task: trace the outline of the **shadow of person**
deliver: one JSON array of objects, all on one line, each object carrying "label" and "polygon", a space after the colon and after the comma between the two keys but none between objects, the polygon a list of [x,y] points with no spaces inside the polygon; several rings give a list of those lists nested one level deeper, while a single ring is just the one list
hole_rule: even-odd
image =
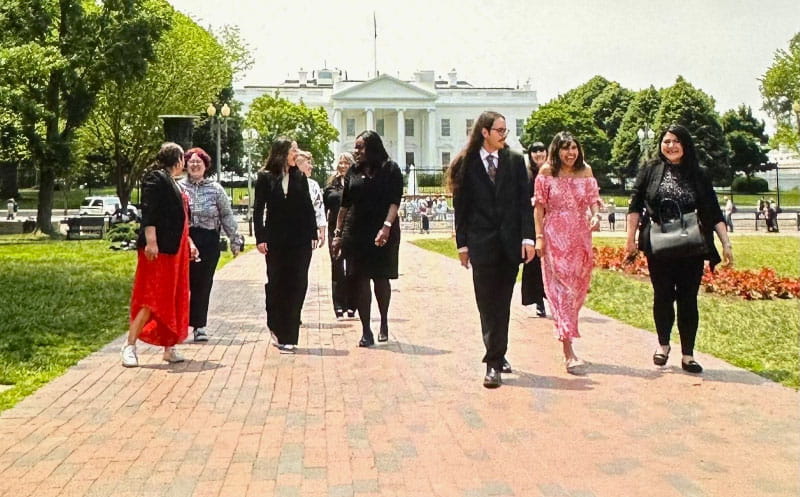
[{"label": "shadow of person", "polygon": [[318,356],[333,357],[340,357],[349,355],[349,351],[340,349],[321,347],[311,347],[307,348],[295,348],[295,355]]},{"label": "shadow of person", "polygon": [[409,355],[433,356],[453,353],[451,350],[440,349],[423,345],[414,344],[395,341],[389,340],[388,342],[382,343],[377,343],[371,349],[390,352]]},{"label": "shadow of person", "polygon": [[146,364],[140,364],[139,368],[169,371],[169,373],[186,373],[199,372],[217,369],[228,366],[207,360],[194,361],[196,360],[186,359],[185,361],[178,363]]},{"label": "shadow of person", "polygon": [[569,377],[545,376],[538,375],[521,371],[515,369],[513,373],[504,374],[502,382],[504,386],[518,387],[536,389],[546,389],[576,391],[588,391],[593,390],[593,386],[596,382],[585,376],[580,376],[570,375]]}]

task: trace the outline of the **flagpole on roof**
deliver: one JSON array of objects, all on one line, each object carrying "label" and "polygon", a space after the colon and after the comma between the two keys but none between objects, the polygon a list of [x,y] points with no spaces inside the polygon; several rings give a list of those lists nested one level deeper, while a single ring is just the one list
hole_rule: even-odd
[{"label": "flagpole on roof", "polygon": [[377,28],[376,15],[374,10],[373,13],[373,22],[374,34],[373,39],[374,59],[373,57],[374,63],[374,77],[378,77],[377,68]]}]

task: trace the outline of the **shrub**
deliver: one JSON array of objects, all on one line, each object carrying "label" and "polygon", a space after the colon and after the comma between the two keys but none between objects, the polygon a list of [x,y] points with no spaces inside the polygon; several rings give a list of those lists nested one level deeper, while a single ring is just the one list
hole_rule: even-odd
[{"label": "shrub", "polygon": [[744,176],[739,176],[733,180],[731,187],[734,192],[756,194],[768,191],[768,184],[766,180],[762,178],[754,177],[748,178]]},{"label": "shrub", "polygon": [[112,242],[136,241],[139,227],[138,223],[120,223],[112,226],[106,234],[106,239]]}]

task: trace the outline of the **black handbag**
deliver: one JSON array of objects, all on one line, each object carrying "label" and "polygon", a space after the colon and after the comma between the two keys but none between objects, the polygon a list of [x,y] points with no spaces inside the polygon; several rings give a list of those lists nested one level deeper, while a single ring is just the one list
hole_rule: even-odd
[{"label": "black handbag", "polygon": [[[681,213],[679,204],[671,199],[663,199],[657,212],[658,220],[653,219],[649,227],[649,239],[652,256],[667,258],[687,257],[704,255],[709,252],[707,243],[700,225],[697,212]],[[680,218],[664,221],[662,214],[662,210],[665,203],[671,203],[675,205]]]}]

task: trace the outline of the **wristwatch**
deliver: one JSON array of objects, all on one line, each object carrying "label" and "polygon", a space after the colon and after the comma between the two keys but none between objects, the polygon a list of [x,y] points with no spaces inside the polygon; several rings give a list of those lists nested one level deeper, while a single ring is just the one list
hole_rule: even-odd
[{"label": "wristwatch", "polygon": [[384,220],[383,225],[390,228],[392,227],[392,223],[388,222],[389,221],[385,221]]}]

